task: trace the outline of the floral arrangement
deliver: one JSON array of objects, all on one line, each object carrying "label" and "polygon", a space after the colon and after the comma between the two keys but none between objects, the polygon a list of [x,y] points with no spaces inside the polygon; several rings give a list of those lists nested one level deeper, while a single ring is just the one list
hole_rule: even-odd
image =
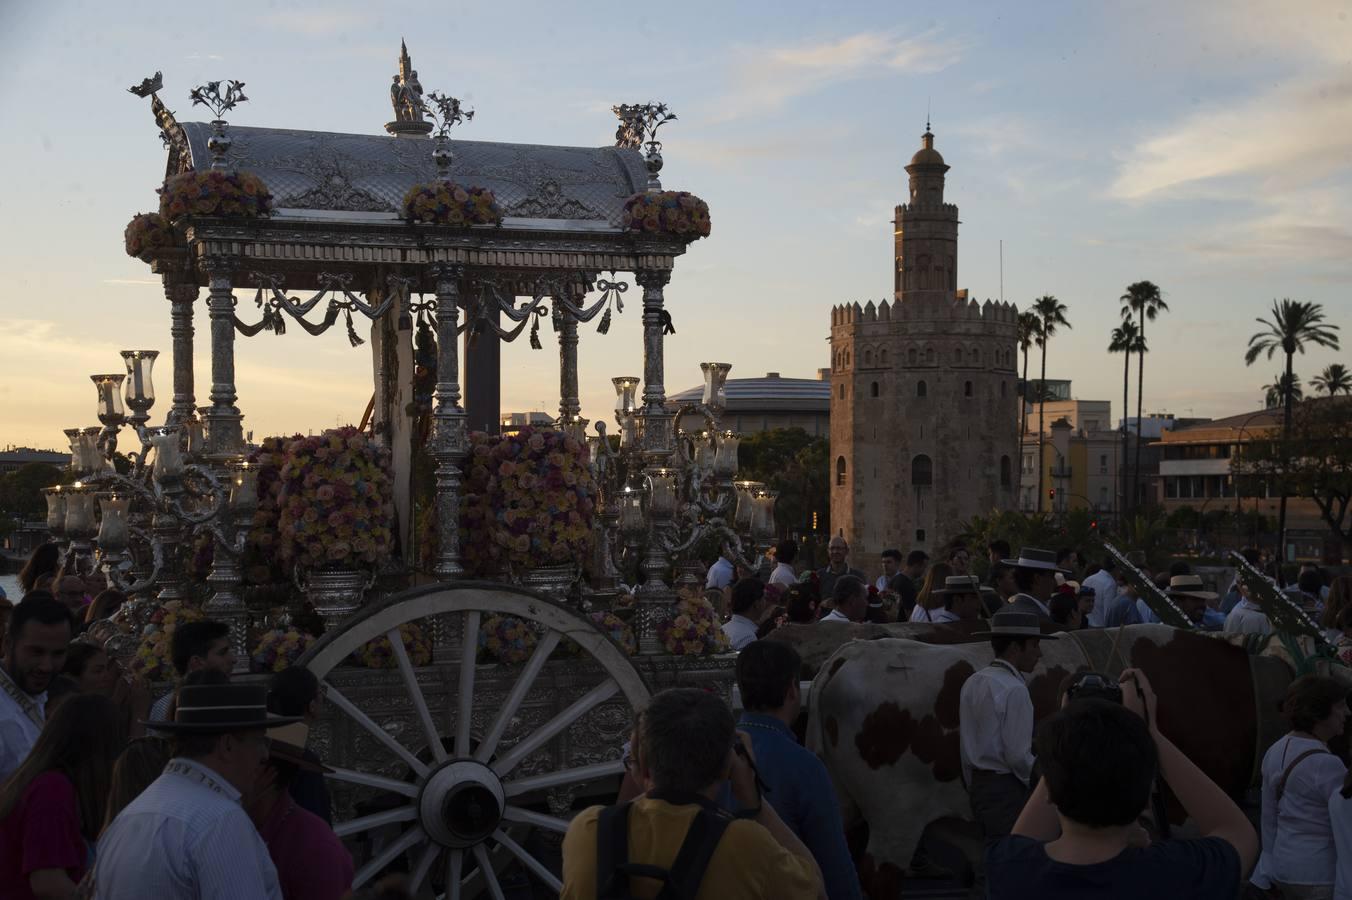
[{"label": "floral arrangement", "polygon": [[258,673],[277,673],[289,667],[316,641],[312,635],[299,631],[294,628],[288,629],[275,628],[263,634],[251,653],[251,671]]},{"label": "floral arrangement", "polygon": [[481,624],[478,639],[479,654],[491,660],[507,664],[518,664],[529,658],[538,641],[538,636],[533,627],[526,621],[512,616],[492,615]]},{"label": "floral arrangement", "polygon": [[[637,640],[633,630],[627,623],[612,612],[599,609],[588,614],[588,618],[602,630],[616,644],[629,656],[635,655],[638,650]],[[575,655],[582,655],[583,651],[580,645],[570,639],[567,642],[568,650]]]},{"label": "floral arrangement", "polygon": [[520,569],[565,564],[590,556],[593,539],[591,524],[595,509],[597,490],[584,444],[566,433],[527,427],[510,436],[472,435],[461,523],[461,542],[468,568],[478,576],[498,575],[505,569]]},{"label": "floral arrangement", "polygon": [[205,618],[204,613],[197,607],[182,601],[175,600],[162,604],[154,612],[149,619],[145,633],[149,635],[160,631],[171,631],[175,626],[186,622],[199,621]]},{"label": "floral arrangement", "polygon": [[503,215],[492,191],[482,187],[465,187],[449,181],[439,181],[416,185],[405,194],[402,207],[404,217],[413,223],[456,226],[487,225],[500,225]]},{"label": "floral arrangement", "polygon": [[172,228],[164,217],[157,213],[142,213],[134,216],[127,225],[124,235],[126,253],[130,256],[140,258],[154,250],[172,246],[176,240]]},{"label": "floral arrangement", "polygon": [[281,472],[286,456],[286,447],[290,442],[304,439],[303,435],[297,434],[291,437],[276,436],[265,438],[247,460],[257,467],[257,486],[258,502],[246,540],[243,565],[245,582],[254,586],[290,580],[279,564],[278,541],[278,524],[280,513],[280,498],[282,490]]},{"label": "floral arrangement", "polygon": [[168,629],[153,632],[146,635],[140,643],[129,667],[132,674],[151,682],[169,680],[174,673],[171,654],[172,626]]},{"label": "floral arrangement", "polygon": [[278,479],[280,486],[277,496],[279,553],[284,562],[306,568],[326,566],[371,567],[388,559],[392,549],[394,516],[388,454],[355,428],[346,427],[288,441]]},{"label": "floral arrangement", "polygon": [[658,636],[669,653],[676,655],[700,655],[725,651],[729,645],[727,638],[723,632],[713,606],[702,598],[688,597],[680,600],[672,610],[670,617],[658,626]]},{"label": "floral arrangement", "polygon": [[[432,656],[432,642],[429,633],[421,626],[416,623],[405,623],[399,627],[403,646],[413,666],[425,666],[431,663]],[[392,645],[387,636],[383,635],[369,641],[351,655],[354,660],[369,668],[394,668],[397,664]]]},{"label": "floral arrangement", "polygon": [[204,172],[190,171],[169,177],[158,191],[160,195],[160,215],[170,222],[186,215],[254,218],[268,215],[273,207],[273,197],[260,178],[249,173],[209,170]]},{"label": "floral arrangement", "polygon": [[661,191],[639,193],[629,198],[625,203],[622,222],[625,229],[653,235],[675,237],[688,242],[709,236],[711,229],[709,206],[702,199],[688,192]]}]

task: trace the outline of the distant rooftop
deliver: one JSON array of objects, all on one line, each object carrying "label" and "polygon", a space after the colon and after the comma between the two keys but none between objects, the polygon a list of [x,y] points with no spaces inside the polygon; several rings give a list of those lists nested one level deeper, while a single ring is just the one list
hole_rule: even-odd
[{"label": "distant rooftop", "polygon": [[[725,383],[726,406],[730,411],[781,409],[830,411],[831,384],[818,378],[785,378],[776,372],[771,372],[760,378],[730,379]],[[703,395],[703,385],[685,390],[668,397],[669,404],[699,403]]]}]

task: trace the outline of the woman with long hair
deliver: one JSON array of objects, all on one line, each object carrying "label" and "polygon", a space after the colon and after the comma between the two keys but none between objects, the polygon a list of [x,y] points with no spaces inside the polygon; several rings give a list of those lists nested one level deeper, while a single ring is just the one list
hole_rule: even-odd
[{"label": "woman with long hair", "polygon": [[75,695],[58,706],[23,764],[0,787],[0,897],[25,900],[70,899],[91,863],[92,847],[102,825],[113,765],[120,749],[122,733],[117,709],[109,698],[95,694]]},{"label": "woman with long hair", "polygon": [[87,625],[94,622],[110,618],[128,599],[124,593],[115,589],[104,589],[97,594],[86,610],[84,621]]},{"label": "woman with long hair", "polygon": [[917,601],[910,618],[910,622],[932,622],[932,611],[943,606],[943,594],[935,594],[935,591],[943,588],[947,578],[955,574],[953,569],[948,563],[938,562],[930,567],[917,597]]},{"label": "woman with long hair", "polygon": [[1339,624],[1339,617],[1342,612],[1352,606],[1352,575],[1339,575],[1332,580],[1319,623],[1329,641],[1336,644],[1342,635],[1342,629]]},{"label": "woman with long hair", "polygon": [[1262,854],[1259,867],[1286,900],[1332,900],[1334,893],[1336,854],[1330,816],[1330,798],[1342,787],[1348,771],[1342,760],[1327,747],[1330,740],[1342,734],[1349,713],[1347,689],[1332,678],[1306,674],[1290,684],[1281,710],[1293,729],[1272,745],[1262,761]]},{"label": "woman with long hair", "polygon": [[172,755],[170,741],[154,736],[143,736],[130,741],[117,759],[112,771],[111,782],[102,829],[106,829],[123,809],[141,794],[162,772]]},{"label": "woman with long hair", "polygon": [[59,545],[53,542],[47,542],[35,548],[19,574],[19,581],[24,593],[39,589],[52,589],[55,578],[60,567],[61,553]]}]

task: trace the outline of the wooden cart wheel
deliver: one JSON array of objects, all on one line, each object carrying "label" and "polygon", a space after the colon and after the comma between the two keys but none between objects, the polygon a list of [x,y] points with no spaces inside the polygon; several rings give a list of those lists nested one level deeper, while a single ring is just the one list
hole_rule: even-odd
[{"label": "wooden cart wheel", "polygon": [[[626,654],[584,615],[528,591],[495,583],[457,582],[411,589],[365,609],[319,640],[300,661],[326,686],[326,698],[411,771],[410,780],[337,766],[329,778],[391,793],[398,803],[392,809],[333,823],[341,838],[393,825],[403,831],[356,872],[354,887],[362,886],[405,853],[412,862],[409,887],[417,893],[437,865],[444,870],[445,900],[457,900],[483,885],[498,900],[504,896],[492,861],[505,851],[554,892],[561,889],[561,881],[508,832],[512,826],[531,826],[563,833],[569,821],[518,805],[524,795],[616,776],[624,770],[619,759],[523,776],[516,772],[519,765],[592,710],[618,696],[634,710],[647,705],[649,688]],[[329,677],[337,666],[370,640],[383,636],[390,638],[403,687],[421,726],[422,747],[407,747],[380,725],[381,711],[361,708],[338,689]],[[515,683],[482,735],[473,733],[477,678],[494,667],[476,665],[477,640],[483,618],[497,613],[530,622],[539,630],[539,641],[524,664],[512,667]],[[400,625],[446,616],[460,617],[460,659],[445,666],[456,673],[454,715],[448,723],[436,721],[400,637]],[[601,669],[600,681],[541,725],[516,736],[508,747],[503,740],[551,654],[567,636]],[[468,860],[478,863],[473,879],[468,875]]]}]

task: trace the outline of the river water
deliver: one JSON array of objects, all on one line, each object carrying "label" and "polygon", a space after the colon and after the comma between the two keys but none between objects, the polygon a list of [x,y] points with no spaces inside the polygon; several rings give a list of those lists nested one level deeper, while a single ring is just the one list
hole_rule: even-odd
[{"label": "river water", "polygon": [[19,584],[18,575],[7,574],[5,575],[0,575],[0,587],[12,602],[16,602],[20,599],[21,591]]}]

